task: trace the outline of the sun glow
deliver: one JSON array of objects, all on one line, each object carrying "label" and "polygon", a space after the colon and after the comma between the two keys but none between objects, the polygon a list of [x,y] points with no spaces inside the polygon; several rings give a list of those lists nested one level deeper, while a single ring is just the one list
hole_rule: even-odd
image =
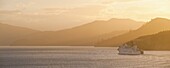
[{"label": "sun glow", "polygon": [[[147,21],[156,17],[170,18],[170,4],[169,6],[170,1],[168,0],[89,0],[91,1],[83,0],[57,0],[11,0],[0,0],[0,20],[6,21],[7,20],[11,20],[16,22],[11,24],[13,24],[22,25],[36,29],[44,29],[48,30],[61,29],[73,26],[78,25],[84,24],[95,20],[107,20],[113,18],[128,18],[133,19],[139,21]],[[19,22],[23,22],[23,20],[30,20],[30,22],[24,23],[16,23]],[[59,27],[55,27],[52,25],[59,25]],[[40,25],[42,26],[40,27],[34,27],[32,26],[37,26]],[[41,25],[42,24],[47,24],[48,21],[48,25]],[[30,23],[33,24],[35,25],[30,25]],[[53,27],[49,28],[51,25]],[[48,28],[49,29],[45,28],[46,27],[48,27]]]}]

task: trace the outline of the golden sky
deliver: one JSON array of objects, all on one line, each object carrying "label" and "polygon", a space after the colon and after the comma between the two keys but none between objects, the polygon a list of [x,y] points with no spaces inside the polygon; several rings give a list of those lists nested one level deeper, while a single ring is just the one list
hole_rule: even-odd
[{"label": "golden sky", "polygon": [[61,29],[69,27],[86,23],[95,20],[103,19],[118,18],[128,18],[140,21],[147,21],[153,18],[158,17],[170,18],[170,0],[0,0],[0,20],[4,21],[10,24],[11,24],[30,27],[41,30],[50,30]]}]

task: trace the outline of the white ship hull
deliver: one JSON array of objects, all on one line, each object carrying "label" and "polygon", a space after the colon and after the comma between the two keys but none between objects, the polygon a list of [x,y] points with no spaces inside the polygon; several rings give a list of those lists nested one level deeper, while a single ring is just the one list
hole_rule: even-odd
[{"label": "white ship hull", "polygon": [[139,55],[144,53],[142,51],[138,51],[132,52],[124,51],[126,52],[119,52],[120,55]]}]

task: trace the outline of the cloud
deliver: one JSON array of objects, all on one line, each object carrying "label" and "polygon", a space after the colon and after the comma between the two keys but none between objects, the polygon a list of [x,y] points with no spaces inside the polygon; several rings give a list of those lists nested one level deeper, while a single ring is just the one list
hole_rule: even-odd
[{"label": "cloud", "polygon": [[113,17],[120,18],[130,18],[138,20],[144,20],[146,21],[150,19],[158,16],[162,17],[170,17],[170,16],[168,16],[169,14],[170,9],[167,8],[170,8],[170,4],[169,6],[170,1],[166,0],[162,1],[158,0],[139,0],[137,1],[121,2],[117,2],[109,4],[103,13],[104,17],[109,17],[109,18]]},{"label": "cloud", "polygon": [[94,5],[88,5],[90,6],[86,6],[72,9],[71,11],[70,9],[70,12],[67,13],[78,15],[91,16],[96,16],[100,14],[100,13],[104,8],[104,6]]},{"label": "cloud", "polygon": [[[3,11],[3,13],[6,13],[2,16],[0,16],[1,20],[5,20],[8,21],[9,24],[13,24],[17,25],[16,24],[21,26],[30,27],[34,29],[43,30],[57,30],[61,29],[68,28],[79,25],[89,22],[90,22],[96,19],[97,16],[100,15],[101,11],[105,8],[103,6],[93,5],[88,5],[90,6],[86,6],[74,8],[68,8],[70,9],[64,8],[50,8],[42,9],[37,11],[27,12],[23,11],[19,13],[21,14],[17,14],[17,12],[12,11]],[[11,13],[13,12],[13,14],[8,14]]]},{"label": "cloud", "polygon": [[65,12],[69,11],[71,9],[61,8],[44,8],[46,9],[42,9],[36,12],[42,15],[58,15]]},{"label": "cloud", "polygon": [[139,0],[99,0],[102,2],[100,3],[106,4],[110,4],[116,2],[128,2],[137,1],[141,1]]},{"label": "cloud", "polygon": [[[101,19],[118,18],[130,18],[143,21],[146,21],[159,16],[160,17],[170,18],[170,4],[169,6],[170,0],[126,0],[95,0],[91,1],[85,0],[78,0],[74,1],[76,5],[76,8],[74,4],[74,7],[70,1],[69,5],[65,4],[64,2],[68,0],[64,0],[62,1],[63,3],[58,2],[58,3],[63,4],[61,8],[61,5],[51,2],[49,2],[54,4],[50,5],[52,4],[46,4],[47,0],[43,0],[44,3],[38,4],[37,3],[41,0],[35,0],[32,2],[36,1],[36,3],[35,4],[31,3],[26,4],[29,5],[24,7],[27,9],[22,10],[22,9],[18,11],[19,10],[5,10],[1,11],[0,9],[1,18],[0,19],[10,20],[17,21],[16,24],[24,24],[24,26],[27,26],[32,27],[36,29],[43,29],[50,30],[61,29],[61,28],[73,26],[82,24],[95,20]],[[40,7],[39,8],[33,9],[28,9],[32,7],[32,6],[36,7]],[[84,5],[77,4],[78,2],[75,1],[80,1],[82,2],[80,3]],[[70,8],[66,7],[69,6],[73,6],[72,7],[68,7]],[[43,24],[47,24],[48,22],[48,26]],[[53,1],[57,1],[59,0],[55,0]],[[65,7],[64,5],[68,5]],[[28,0],[23,0],[26,1]]]},{"label": "cloud", "polygon": [[22,12],[18,10],[0,10],[0,14],[17,14]]},{"label": "cloud", "polygon": [[73,8],[66,9],[68,8],[49,8],[43,9],[37,12],[41,15],[41,14],[44,15],[42,14],[47,15],[59,15],[68,16],[66,15],[70,16],[69,15],[73,17],[75,16],[78,17],[76,16],[83,17],[95,17],[100,15],[102,11],[105,7],[106,6],[96,5],[87,5],[89,6],[85,6]]}]

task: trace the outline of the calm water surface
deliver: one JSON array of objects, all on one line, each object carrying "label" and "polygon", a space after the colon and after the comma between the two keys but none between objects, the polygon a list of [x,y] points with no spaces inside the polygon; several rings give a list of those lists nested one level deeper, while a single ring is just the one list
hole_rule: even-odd
[{"label": "calm water surface", "polygon": [[145,51],[145,54],[143,55],[132,55],[134,56],[128,55],[118,55],[117,48],[111,48],[93,47],[0,47],[0,68],[170,68],[170,51]]}]

